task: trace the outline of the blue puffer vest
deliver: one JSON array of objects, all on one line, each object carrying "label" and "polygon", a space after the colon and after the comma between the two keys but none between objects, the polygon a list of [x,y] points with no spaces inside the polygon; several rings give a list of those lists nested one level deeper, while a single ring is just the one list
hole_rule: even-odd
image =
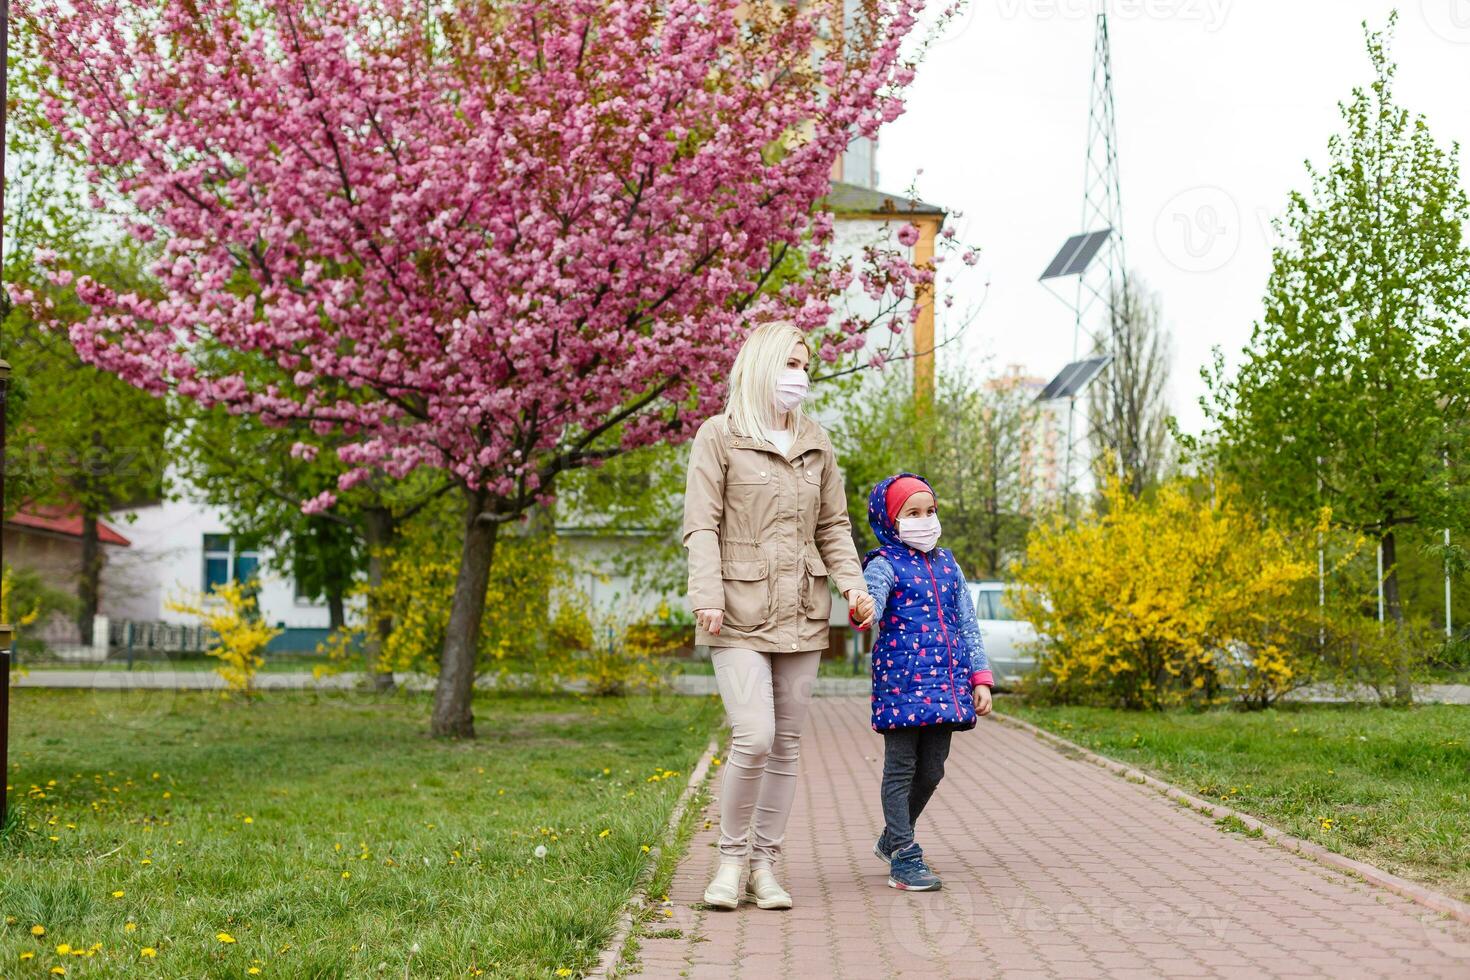
[{"label": "blue puffer vest", "polygon": [[873,650],[872,727],[878,731],[943,724],[962,729],[973,728],[977,722],[969,683],[970,665],[966,644],[958,631],[958,591],[967,587],[949,550],[937,547],[926,555],[900,542],[896,524],[887,514],[886,491],[895,478],[914,474],[899,474],[879,482],[869,495],[868,519],[880,545],[864,557],[864,566],[880,555],[891,565],[897,580],[878,619],[879,631]]}]

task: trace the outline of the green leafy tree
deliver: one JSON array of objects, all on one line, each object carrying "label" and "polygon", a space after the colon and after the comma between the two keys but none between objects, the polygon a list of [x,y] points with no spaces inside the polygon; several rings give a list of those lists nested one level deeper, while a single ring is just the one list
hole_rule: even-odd
[{"label": "green leafy tree", "polygon": [[[1397,624],[1403,621],[1398,574],[1397,531],[1417,525],[1467,529],[1464,435],[1470,414],[1470,251],[1465,240],[1470,205],[1459,181],[1454,148],[1437,146],[1424,119],[1395,104],[1392,86],[1395,71],[1384,34],[1364,27],[1375,80],[1340,106],[1345,129],[1329,141],[1329,162],[1323,170],[1308,165],[1312,190],[1290,197],[1265,297],[1264,319],[1256,326],[1238,376],[1226,381],[1218,352],[1204,407],[1216,425],[1221,465],[1271,506],[1300,517],[1329,505],[1335,524],[1377,538],[1383,550],[1385,577],[1382,584],[1387,614]],[[1410,694],[1407,651],[1402,659],[1397,694],[1402,700]]]},{"label": "green leafy tree", "polygon": [[[163,439],[168,420],[167,404],[148,397],[116,377],[82,362],[64,334],[42,330],[23,309],[12,308],[7,294],[0,294],[0,355],[11,363],[14,394],[8,405],[7,516],[21,506],[52,505],[76,509],[81,518],[81,558],[77,570],[75,615],[82,641],[89,644],[101,597],[100,581],[104,558],[98,523],[110,510],[159,498],[163,489]],[[74,277],[86,274],[98,280],[137,287],[146,256],[138,243],[99,238],[85,222],[76,189],[84,185],[37,105],[33,73],[36,62],[27,30],[18,33],[11,66],[4,233],[3,273],[6,284],[22,284],[43,293],[63,319],[86,315],[69,286]],[[54,277],[43,276],[35,258],[44,251],[58,253],[62,272]]]},{"label": "green leafy tree", "polygon": [[[335,490],[345,468],[334,451],[345,441],[340,435],[318,436],[300,422],[271,428],[253,417],[231,415],[221,408],[196,410],[182,431],[175,462],[178,477],[209,503],[224,510],[232,531],[265,544],[274,569],[292,576],[304,594],[326,600],[333,630],[345,626],[347,598],[360,579],[373,591],[382,585],[388,552],[396,545],[404,524],[451,486],[436,470],[417,470],[398,482],[378,474],[340,494],[338,506],[318,514],[304,514],[300,503],[326,490]],[[384,644],[394,625],[387,615],[377,617],[364,632],[367,669],[379,690],[393,687],[392,670],[378,669]]]},{"label": "green leafy tree", "polygon": [[868,494],[877,481],[902,470],[920,473],[930,480],[938,494],[945,546],[952,550],[969,576],[998,577],[1022,551],[1039,497],[1028,468],[1038,449],[1039,415],[1028,389],[1006,377],[977,384],[963,368],[947,367],[938,374],[933,402],[921,405],[913,397],[909,368],[895,368],[870,377],[842,393],[835,406],[842,414],[831,434],[844,475],[859,551],[876,546],[866,520]]}]

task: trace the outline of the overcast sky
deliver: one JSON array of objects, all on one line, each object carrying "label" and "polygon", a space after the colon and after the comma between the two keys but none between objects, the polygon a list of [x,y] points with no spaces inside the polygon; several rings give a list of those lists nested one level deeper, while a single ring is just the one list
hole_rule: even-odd
[{"label": "overcast sky", "polygon": [[[1187,431],[1201,428],[1199,369],[1217,344],[1235,364],[1258,315],[1269,267],[1272,219],[1282,214],[1289,190],[1307,188],[1304,161],[1325,162],[1328,136],[1340,129],[1338,102],[1372,79],[1360,23],[1382,26],[1395,4],[1366,0],[1115,0],[1109,4],[1125,235],[1129,266],[1159,295],[1174,349],[1171,404]],[[984,306],[959,349],[945,353],[987,371],[1022,362],[1033,374],[1051,376],[1070,358],[1071,314],[1036,278],[1066,237],[1080,230],[1095,0],[971,0],[970,9],[931,50],[910,92],[908,112],[882,132],[878,160],[880,186],[902,192],[916,177],[922,198],[964,214],[956,225],[960,236],[984,249],[977,277],[960,282],[957,306],[978,302],[988,279]],[[1399,65],[1397,101],[1424,116],[1440,145],[1470,144],[1470,0],[1404,0],[1392,50]]]}]

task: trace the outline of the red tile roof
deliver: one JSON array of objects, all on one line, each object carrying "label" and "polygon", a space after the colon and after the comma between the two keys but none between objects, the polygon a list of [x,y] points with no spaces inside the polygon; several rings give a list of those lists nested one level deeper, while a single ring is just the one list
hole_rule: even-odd
[{"label": "red tile roof", "polygon": [[[82,520],[79,508],[74,505],[29,505],[15,512],[5,523],[10,526],[50,532],[80,539],[82,535]],[[130,541],[104,522],[98,521],[99,540],[103,543],[126,547],[130,545]]]}]

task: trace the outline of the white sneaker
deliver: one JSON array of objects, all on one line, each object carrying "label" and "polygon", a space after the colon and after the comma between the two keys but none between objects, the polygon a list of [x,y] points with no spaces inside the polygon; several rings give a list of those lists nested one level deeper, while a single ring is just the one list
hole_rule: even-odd
[{"label": "white sneaker", "polygon": [[771,870],[760,867],[752,872],[748,884],[748,891],[755,896],[758,908],[768,910],[786,910],[792,908],[792,897],[780,886]]},{"label": "white sneaker", "polygon": [[735,862],[722,862],[714,878],[704,893],[704,900],[706,904],[722,909],[733,910],[738,907],[741,891],[741,881],[744,871],[743,865]]}]

